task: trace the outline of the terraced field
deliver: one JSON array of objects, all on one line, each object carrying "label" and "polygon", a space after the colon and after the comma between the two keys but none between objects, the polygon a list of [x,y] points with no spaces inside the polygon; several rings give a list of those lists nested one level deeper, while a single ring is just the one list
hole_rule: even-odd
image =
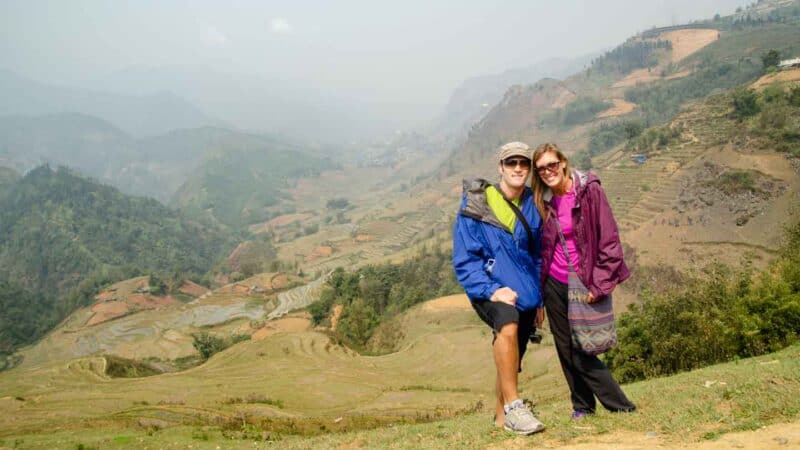
[{"label": "terraced field", "polygon": [[[407,327],[401,351],[383,356],[362,356],[331,342],[326,335],[312,331],[276,333],[261,340],[241,343],[215,355],[203,365],[181,372],[136,379],[111,379],[105,373],[106,361],[100,356],[22,366],[0,374],[0,397],[24,399],[20,401],[0,401],[0,435],[34,429],[91,427],[92,422],[109,426],[160,424],[164,426],[187,424],[219,424],[237,417],[281,419],[303,415],[333,428],[337,417],[353,418],[368,414],[399,418],[444,417],[475,408],[476,402],[482,402],[478,409],[482,410],[492,402],[494,367],[489,363],[491,336],[463,298],[459,304],[449,302],[446,308],[428,308],[421,304],[398,319]],[[565,389],[552,346],[534,346],[526,357],[522,381],[524,396],[540,401],[564,396]]]}]

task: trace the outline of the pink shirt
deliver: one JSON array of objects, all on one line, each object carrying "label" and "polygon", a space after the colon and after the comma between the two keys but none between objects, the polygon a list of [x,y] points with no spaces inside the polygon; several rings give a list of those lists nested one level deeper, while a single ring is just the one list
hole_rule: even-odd
[{"label": "pink shirt", "polygon": [[[553,202],[556,207],[557,218],[564,234],[573,269],[576,270],[579,266],[578,254],[574,234],[572,215],[572,209],[574,208],[576,200],[574,189],[561,196],[554,196]],[[563,283],[567,283],[569,270],[566,258],[560,238],[557,236],[556,246],[549,272],[550,276]]]}]

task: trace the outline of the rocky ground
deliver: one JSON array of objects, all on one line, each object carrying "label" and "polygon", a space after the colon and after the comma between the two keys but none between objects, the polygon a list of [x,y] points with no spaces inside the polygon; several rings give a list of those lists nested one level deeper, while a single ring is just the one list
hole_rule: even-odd
[{"label": "rocky ground", "polygon": [[[722,206],[737,217],[735,222],[739,227],[745,224],[752,218],[763,212],[768,205],[769,201],[783,194],[786,189],[786,184],[777,179],[754,170],[744,171],[735,171],[743,177],[737,178],[733,176],[734,172],[730,168],[707,161],[694,176],[683,181],[678,204],[676,208],[681,215],[689,211],[697,211],[701,213],[694,216],[686,215],[686,225],[692,225],[696,223],[706,223],[709,219],[708,215],[702,212],[715,205]],[[670,219],[671,225],[682,225],[682,219]],[[800,166],[799,162],[792,162],[795,167]]]}]

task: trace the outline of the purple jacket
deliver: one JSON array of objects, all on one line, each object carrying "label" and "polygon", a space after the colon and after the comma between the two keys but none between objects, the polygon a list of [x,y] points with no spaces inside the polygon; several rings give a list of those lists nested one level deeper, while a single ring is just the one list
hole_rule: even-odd
[{"label": "purple jacket", "polygon": [[[606,196],[596,175],[574,171],[573,180],[576,197],[575,207],[572,211],[574,233],[579,259],[579,266],[576,270],[580,279],[596,298],[610,294],[617,285],[629,277],[630,273],[623,259],[623,253],[616,222]],[[541,277],[543,283],[547,279],[553,259],[554,251],[561,246],[555,221],[556,217],[552,191],[548,189],[543,197],[550,210],[550,214],[542,229],[541,253],[542,263]]]}]

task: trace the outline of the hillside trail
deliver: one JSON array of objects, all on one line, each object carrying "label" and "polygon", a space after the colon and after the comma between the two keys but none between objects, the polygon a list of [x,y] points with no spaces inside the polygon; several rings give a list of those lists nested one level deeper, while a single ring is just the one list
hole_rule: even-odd
[{"label": "hillside trail", "polygon": [[[800,449],[800,421],[765,426],[756,430],[723,434],[718,439],[698,442],[674,442],[671,435],[653,432],[641,433],[626,431],[620,431],[582,438],[577,442],[565,444],[561,441],[551,440],[536,443],[538,448],[557,448],[567,450],[646,449],[652,448],[667,449],[680,449],[687,448],[708,450],[737,448],[754,449]],[[530,448],[530,439],[525,437],[516,437],[485,447],[493,450]],[[575,428],[592,428],[588,422],[586,425],[575,425]]]}]

